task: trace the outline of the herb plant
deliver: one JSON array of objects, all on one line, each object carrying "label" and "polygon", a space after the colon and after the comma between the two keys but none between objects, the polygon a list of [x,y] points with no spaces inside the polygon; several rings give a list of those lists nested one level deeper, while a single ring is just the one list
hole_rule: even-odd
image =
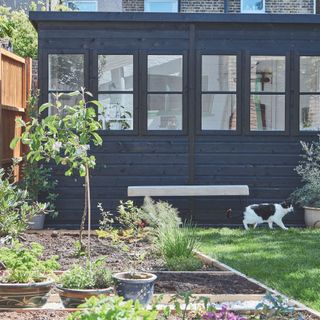
[{"label": "herb plant", "polygon": [[112,284],[112,275],[110,271],[103,266],[103,260],[98,260],[90,265],[88,264],[83,267],[79,265],[75,265],[74,267],[67,271],[60,277],[59,282],[63,288],[74,289],[104,289],[110,287]]},{"label": "herb plant", "polygon": [[10,238],[15,238],[18,236],[28,228],[30,220],[35,216],[42,213],[47,213],[47,205],[44,203],[35,202],[31,201],[28,192],[19,188],[17,184],[14,181],[13,173],[15,162],[7,173],[3,168],[0,168],[0,236],[7,236]]},{"label": "herb plant", "polygon": [[99,297],[92,297],[79,307],[84,309],[76,312],[69,316],[68,320],[92,320],[96,319],[103,320],[116,320],[120,319],[141,320],[157,320],[158,311],[154,310],[148,310],[144,308],[141,305],[138,300],[134,302],[131,300],[127,301],[123,301],[123,297],[116,297],[118,296],[110,297],[101,296]]},{"label": "herb plant", "polygon": [[42,260],[43,248],[39,243],[32,243],[30,248],[24,246],[15,240],[10,247],[0,247],[0,261],[5,270],[0,272],[0,283],[29,283],[42,281],[54,276],[52,271],[58,270],[60,267],[56,257],[54,256],[49,259]]},{"label": "herb plant", "polygon": [[[21,137],[16,137],[11,143],[11,148],[14,148],[19,139],[24,144],[28,145],[30,151],[27,156],[27,160],[31,163],[42,161],[53,161],[58,165],[66,166],[65,176],[72,176],[75,172],[85,179],[84,209],[80,227],[80,242],[83,248],[82,236],[86,219],[88,216],[88,255],[90,260],[91,214],[90,172],[90,170],[95,167],[95,156],[89,154],[90,144],[97,146],[102,144],[102,140],[97,131],[102,127],[97,119],[96,111],[93,107],[93,104],[101,108],[101,104],[97,101],[86,102],[86,96],[92,96],[90,92],[85,92],[84,87],[80,90],[66,95],[72,97],[76,96],[80,98],[73,106],[63,105],[60,100],[63,94],[59,94],[55,95],[55,103],[46,103],[39,107],[39,112],[43,117],[31,117],[30,121],[26,123],[20,119],[18,121],[24,130]],[[50,115],[45,116],[44,112],[49,108],[51,109]]]}]

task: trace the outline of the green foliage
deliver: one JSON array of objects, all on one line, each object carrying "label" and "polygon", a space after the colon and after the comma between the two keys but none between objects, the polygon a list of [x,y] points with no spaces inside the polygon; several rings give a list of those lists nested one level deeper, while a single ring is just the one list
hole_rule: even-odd
[{"label": "green foliage", "polygon": [[159,229],[158,236],[157,246],[164,259],[166,263],[167,267],[175,265],[179,258],[183,260],[182,258],[190,259],[190,260],[194,258],[194,252],[199,246],[199,240],[196,234],[196,229],[192,225],[184,224],[181,228],[168,226],[167,228],[163,227],[164,228]]},{"label": "green foliage", "polygon": [[101,203],[97,203],[99,204],[97,206],[100,212],[101,217],[102,217],[100,221],[99,219],[99,227],[100,231],[105,231],[107,235],[113,232],[113,225],[115,221],[114,220],[114,216],[111,212],[107,211],[104,210]]},{"label": "green foliage", "polygon": [[43,214],[47,213],[47,204],[31,201],[28,192],[19,188],[14,181],[13,172],[14,164],[10,171],[6,173],[4,169],[0,168],[0,236],[4,236],[7,235],[13,238],[17,237],[17,236],[28,228],[30,220],[35,216],[39,214]]},{"label": "green foliage", "polygon": [[0,38],[5,38],[10,40],[13,46],[13,52],[23,57],[29,57],[33,58],[37,56],[38,46],[38,36],[36,31],[29,20],[28,16],[25,11],[21,10],[17,11],[13,11],[9,8],[4,6],[0,6]]},{"label": "green foliage", "polygon": [[136,231],[136,233],[140,226],[141,222],[141,213],[139,208],[137,208],[131,200],[125,201],[127,202],[120,201],[120,205],[117,207],[119,216],[118,214],[117,220],[121,225],[122,227],[135,230]]},{"label": "green foliage", "polygon": [[62,287],[72,289],[102,289],[107,288],[112,285],[112,276],[111,272],[107,269],[105,267],[102,260],[98,260],[90,265],[89,263],[83,267],[79,265],[75,265],[74,267],[67,271],[60,277],[59,281]]},{"label": "green foliage", "polygon": [[202,268],[203,264],[199,259],[192,255],[188,257],[184,256],[176,257],[166,258],[166,265],[169,270],[174,271],[194,271],[198,270]]},{"label": "green foliage", "polygon": [[302,187],[297,189],[291,196],[291,200],[298,204],[302,206],[307,206],[316,207],[320,208],[320,135],[319,137],[319,141],[315,141],[311,143],[301,142],[303,152],[302,156],[303,160],[301,160],[299,164],[295,169],[295,170],[301,177],[304,184]]},{"label": "green foliage", "polygon": [[176,226],[180,226],[182,222],[179,216],[179,211],[167,202],[161,201],[155,202],[149,197],[145,197],[144,202],[142,207],[141,216],[147,223],[147,224],[156,229],[169,226],[175,227]]},{"label": "green foliage", "polygon": [[[90,105],[94,104],[101,108],[100,102],[95,101],[86,102],[85,96],[90,94],[82,89],[81,92],[77,91],[66,95],[71,97],[80,96],[80,100],[74,106],[63,105],[59,100],[63,94],[57,94],[55,104],[47,103],[43,104],[39,109],[40,115],[51,107],[51,114],[46,117],[41,117],[38,121],[38,118],[32,117],[30,121],[25,123],[20,119],[20,126],[25,129],[20,139],[22,143],[28,145],[30,151],[27,156],[27,160],[31,163],[44,160],[48,162],[53,159],[56,164],[66,165],[68,168],[65,173],[66,176],[71,176],[75,170],[79,172],[80,176],[87,176],[86,168],[95,168],[95,157],[89,154],[90,142],[97,146],[102,144],[102,139],[97,132],[100,128],[100,124],[96,119],[97,115],[95,109]],[[11,148],[15,147],[17,140],[13,140],[11,144]]]},{"label": "green foliage", "polygon": [[0,275],[0,283],[26,283],[43,281],[53,276],[53,271],[58,270],[60,266],[57,261],[57,257],[54,256],[49,259],[42,260],[43,248],[40,244],[34,243],[31,244],[31,248],[27,248],[18,242],[14,241],[11,247],[0,247],[0,262],[5,266],[6,270]]},{"label": "green foliage", "polygon": [[85,309],[75,312],[69,316],[68,320],[116,320],[120,319],[141,320],[156,320],[157,318],[158,311],[154,310],[148,310],[143,307],[138,301],[134,302],[131,300],[127,301],[123,301],[123,297],[109,297],[101,296],[97,298],[93,296],[83,304],[78,307]]}]

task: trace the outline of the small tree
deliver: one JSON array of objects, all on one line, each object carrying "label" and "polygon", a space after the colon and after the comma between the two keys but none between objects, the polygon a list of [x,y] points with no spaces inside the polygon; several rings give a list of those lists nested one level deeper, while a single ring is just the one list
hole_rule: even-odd
[{"label": "small tree", "polygon": [[93,96],[82,88],[82,90],[67,94],[70,97],[81,97],[73,106],[63,105],[59,100],[63,94],[59,94],[55,95],[55,103],[46,103],[39,107],[40,117],[44,111],[50,108],[50,115],[39,119],[32,117],[30,121],[26,123],[18,118],[19,125],[24,128],[22,135],[13,139],[11,143],[11,148],[14,148],[19,139],[24,144],[28,145],[30,151],[27,156],[27,160],[31,162],[46,161],[48,162],[52,160],[58,165],[62,165],[68,167],[64,175],[71,176],[76,172],[85,179],[85,195],[84,208],[80,228],[80,240],[81,248],[84,249],[82,238],[86,217],[88,217],[88,246],[87,251],[90,260],[91,215],[90,176],[90,169],[95,167],[95,157],[89,153],[91,143],[97,146],[102,144],[102,139],[97,131],[101,128],[100,124],[97,120],[97,115],[93,104],[100,108],[101,104],[97,101],[86,102],[86,95]]}]

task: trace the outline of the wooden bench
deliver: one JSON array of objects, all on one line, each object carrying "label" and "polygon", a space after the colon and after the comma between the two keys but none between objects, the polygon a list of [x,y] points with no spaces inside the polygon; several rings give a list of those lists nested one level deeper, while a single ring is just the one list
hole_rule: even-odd
[{"label": "wooden bench", "polygon": [[170,197],[172,196],[176,197],[183,196],[249,196],[249,189],[248,185],[179,185],[171,186],[165,185],[167,186],[128,186],[128,196],[130,197],[151,196],[149,197],[156,196]]}]

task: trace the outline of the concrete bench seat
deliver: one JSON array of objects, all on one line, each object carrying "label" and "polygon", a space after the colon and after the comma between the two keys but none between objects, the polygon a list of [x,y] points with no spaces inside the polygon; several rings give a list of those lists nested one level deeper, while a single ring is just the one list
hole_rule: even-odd
[{"label": "concrete bench seat", "polygon": [[249,189],[248,185],[174,185],[170,186],[166,185],[167,186],[128,186],[128,197],[153,196],[162,196],[166,197],[175,196],[249,196]]}]

